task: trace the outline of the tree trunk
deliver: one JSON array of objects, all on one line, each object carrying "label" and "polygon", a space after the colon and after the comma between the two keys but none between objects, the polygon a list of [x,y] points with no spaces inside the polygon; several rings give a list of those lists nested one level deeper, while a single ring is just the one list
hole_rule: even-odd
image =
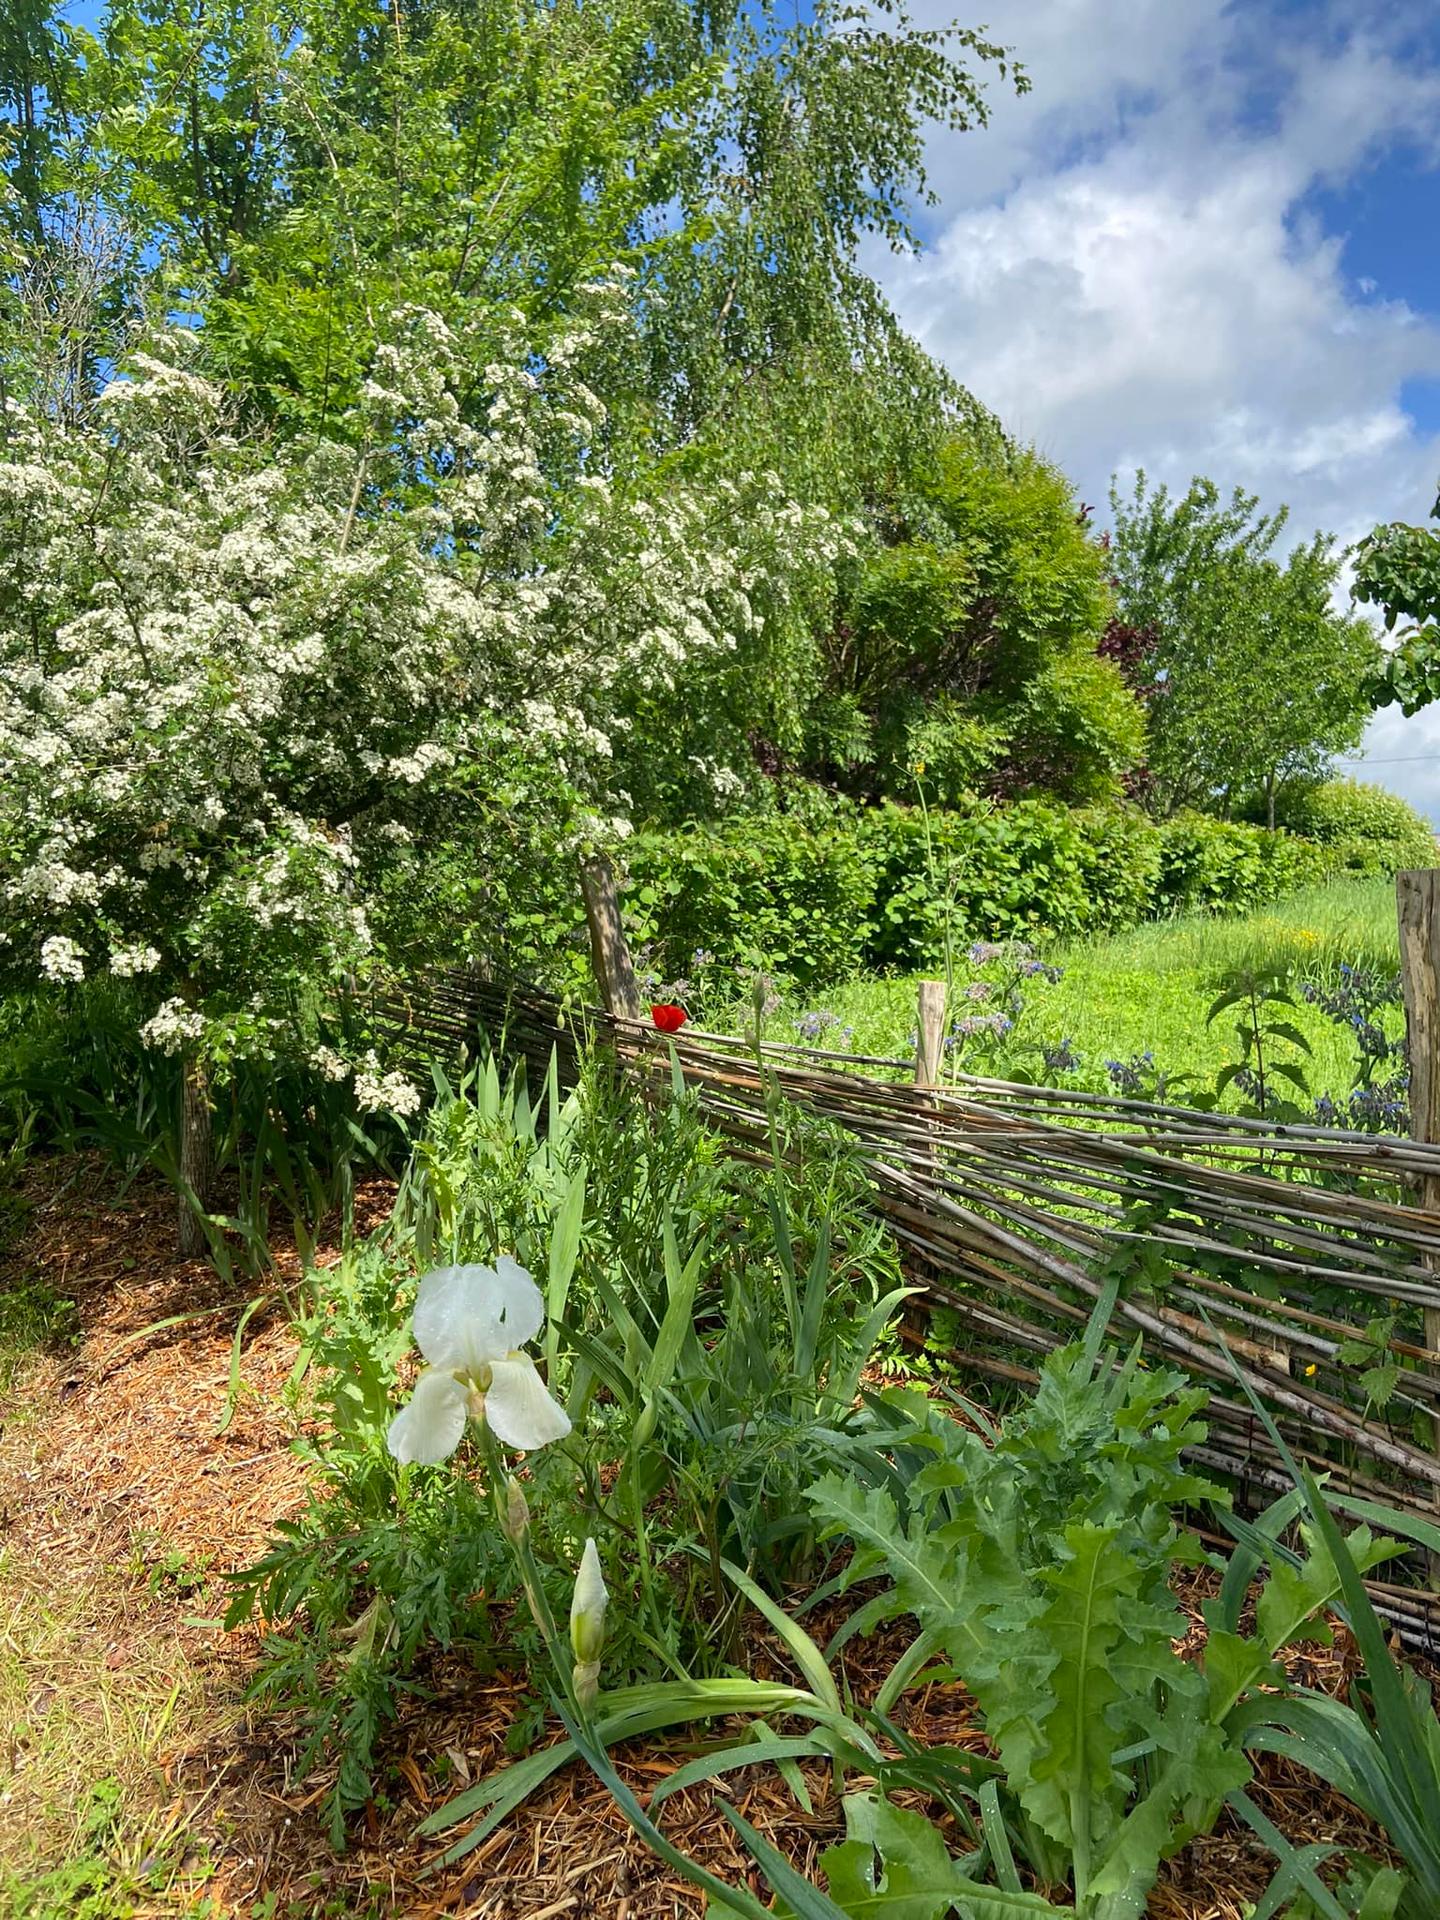
[{"label": "tree trunk", "polygon": [[1276,776],[1272,773],[1266,776],[1265,786],[1266,802],[1266,822],[1268,831],[1274,832],[1276,825]]},{"label": "tree trunk", "polygon": [[188,1192],[182,1189],[178,1198],[178,1238],[180,1254],[187,1258],[205,1255],[208,1241],[195,1207],[209,1211],[213,1168],[213,1124],[205,1066],[194,1054],[187,1051],[182,1058],[181,1110],[179,1148],[179,1172]]}]

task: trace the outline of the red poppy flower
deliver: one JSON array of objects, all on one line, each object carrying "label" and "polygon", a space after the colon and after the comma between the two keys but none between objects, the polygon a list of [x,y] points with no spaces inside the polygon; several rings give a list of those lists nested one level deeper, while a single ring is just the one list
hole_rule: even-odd
[{"label": "red poppy flower", "polygon": [[678,1031],[685,1023],[687,1016],[683,1007],[672,1003],[651,1004],[651,1012],[654,1025],[662,1033],[672,1034]]}]

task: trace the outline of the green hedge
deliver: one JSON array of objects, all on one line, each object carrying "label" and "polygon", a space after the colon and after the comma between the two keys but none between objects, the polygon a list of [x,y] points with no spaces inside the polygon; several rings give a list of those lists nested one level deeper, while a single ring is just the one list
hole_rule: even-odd
[{"label": "green hedge", "polygon": [[1282,798],[1278,824],[1331,850],[1335,870],[1362,873],[1434,866],[1437,859],[1436,834],[1431,824],[1401,797],[1374,785],[1345,780],[1325,782]]},{"label": "green hedge", "polygon": [[630,940],[636,951],[651,957],[667,979],[691,972],[697,951],[711,952],[719,964],[778,968],[801,983],[829,981],[855,972],[867,962],[866,945],[875,911],[876,867],[854,831],[843,826],[817,831],[782,817],[746,819],[720,827],[697,827],[631,839],[625,852],[629,879],[624,902]]},{"label": "green hedge", "polygon": [[1320,882],[1336,870],[1329,850],[1279,829],[1273,833],[1252,825],[1221,821],[1199,814],[1176,816],[1161,828],[1159,875],[1153,909],[1159,913],[1204,910],[1238,912],[1272,901],[1303,886]]},{"label": "green hedge", "polygon": [[868,810],[838,809],[832,819],[750,818],[636,838],[628,844],[625,913],[632,942],[665,979],[686,975],[701,951],[723,966],[762,966],[810,987],[866,970],[914,971],[935,965],[943,954],[948,920],[952,939],[1066,937],[1116,929],[1180,911],[1242,912],[1339,873],[1391,872],[1408,845],[1391,834],[1366,839],[1351,830],[1325,840],[1192,814],[1157,823],[1135,809],[1068,809],[1038,800],[989,809],[924,811],[891,803]]}]

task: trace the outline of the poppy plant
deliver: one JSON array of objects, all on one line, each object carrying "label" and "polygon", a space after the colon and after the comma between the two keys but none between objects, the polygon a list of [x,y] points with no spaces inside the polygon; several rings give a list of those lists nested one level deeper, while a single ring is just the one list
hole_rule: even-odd
[{"label": "poppy plant", "polygon": [[655,1026],[661,1033],[674,1034],[685,1024],[687,1016],[683,1007],[673,1003],[660,1003],[651,1005],[652,1020]]}]

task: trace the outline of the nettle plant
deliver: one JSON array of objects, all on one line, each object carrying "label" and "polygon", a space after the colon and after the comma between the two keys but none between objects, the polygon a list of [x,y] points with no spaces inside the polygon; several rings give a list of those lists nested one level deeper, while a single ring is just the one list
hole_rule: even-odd
[{"label": "nettle plant", "polygon": [[281,447],[246,435],[228,416],[223,394],[194,371],[195,337],[171,330],[138,353],[79,425],[11,402],[0,424],[0,955],[15,979],[70,987],[102,973],[132,982],[140,1041],[180,1065],[189,1092],[181,1182],[204,1211],[207,1079],[243,1060],[304,1056],[323,1079],[352,1077],[360,1105],[413,1112],[419,1092],[379,1060],[347,1056],[316,1014],[378,957],[367,901],[395,862],[415,861],[446,825],[433,793],[462,772],[483,793],[487,770],[522,750],[576,795],[576,835],[624,828],[608,765],[628,709],[705,658],[724,655],[822,575],[848,538],[834,521],[783,500],[774,475],[695,485],[607,471],[605,411],[583,376],[624,313],[619,286],[593,286],[579,316],[538,340],[502,311],[457,333],[428,311],[401,312],[336,440]]}]

